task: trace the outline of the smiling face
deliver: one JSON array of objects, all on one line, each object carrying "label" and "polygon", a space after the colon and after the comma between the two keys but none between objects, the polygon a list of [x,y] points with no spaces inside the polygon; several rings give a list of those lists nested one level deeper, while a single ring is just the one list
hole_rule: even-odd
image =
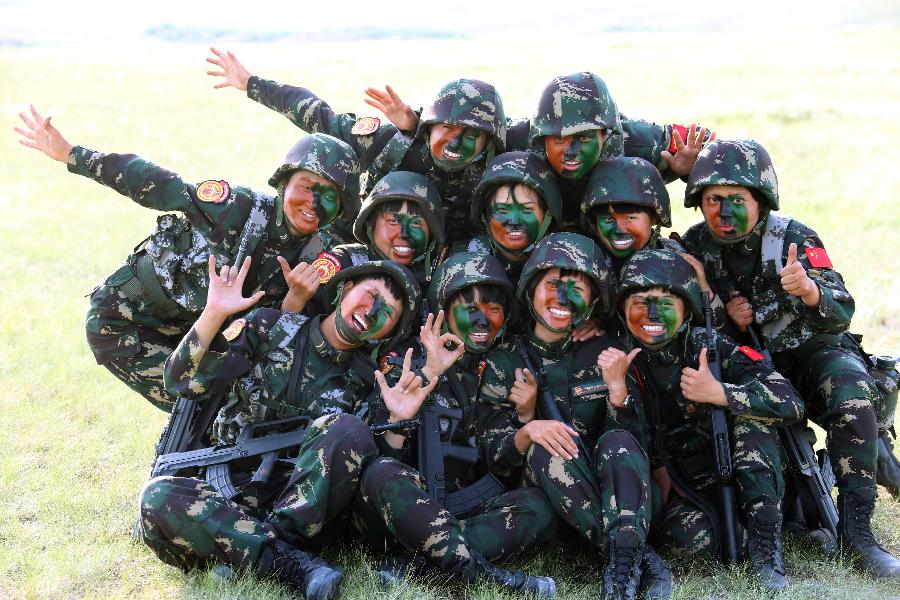
[{"label": "smiling face", "polygon": [[536,241],[545,212],[542,207],[539,194],[533,189],[523,184],[506,184],[496,189],[488,207],[490,233],[495,242],[503,248],[514,251],[525,249]]},{"label": "smiling face", "polygon": [[674,337],[685,320],[685,303],[680,297],[663,288],[654,288],[633,293],[626,298],[624,305],[624,313],[627,329],[641,343],[647,345],[658,345]]},{"label": "smiling face", "polygon": [[313,233],[320,227],[332,222],[340,209],[340,194],[336,186],[327,179],[309,171],[301,170],[293,174],[284,189],[284,210],[285,216],[292,226],[302,235],[308,235]]},{"label": "smiling face", "polygon": [[372,231],[372,241],[380,253],[386,258],[404,265],[409,265],[426,251],[430,240],[430,230],[426,219],[420,215],[415,206],[407,202],[400,203],[386,203],[384,209],[375,213]]},{"label": "smiling face", "polygon": [[587,175],[599,160],[604,144],[608,136],[605,130],[598,130],[585,131],[574,135],[564,136],[545,136],[544,141],[545,151],[547,155],[548,161],[554,170],[563,177],[569,179],[581,179]]},{"label": "smiling face", "polygon": [[760,207],[758,202],[747,188],[728,185],[713,185],[703,189],[701,199],[701,208],[707,226],[716,237],[722,240],[737,240],[747,235],[758,223],[760,215]]},{"label": "smiling face", "polygon": [[453,125],[441,123],[437,123],[431,126],[429,133],[429,145],[435,164],[442,169],[450,171],[458,170],[470,163],[483,152],[486,145],[488,136],[487,132],[477,129],[460,125]]},{"label": "smiling face", "polygon": [[454,297],[449,304],[449,313],[448,324],[450,331],[463,340],[466,350],[471,352],[480,353],[486,352],[493,344],[497,336],[504,326],[505,314],[502,292],[497,287],[472,286]]},{"label": "smiling face", "polygon": [[607,206],[605,215],[601,210],[597,212],[595,222],[599,239],[605,248],[614,256],[618,258],[626,258],[647,245],[657,218],[649,213],[634,206],[613,204]]},{"label": "smiling face", "polygon": [[566,332],[586,316],[592,300],[592,290],[588,277],[581,273],[568,273],[563,276],[560,268],[553,268],[542,272],[532,294],[532,310],[537,319],[536,327],[545,327],[553,333]]},{"label": "smiling face", "polygon": [[393,294],[382,279],[366,278],[355,282],[351,281],[345,282],[340,304],[336,316],[336,329],[340,338],[350,345],[357,346],[366,340],[376,340],[390,336],[403,312],[402,300]]}]

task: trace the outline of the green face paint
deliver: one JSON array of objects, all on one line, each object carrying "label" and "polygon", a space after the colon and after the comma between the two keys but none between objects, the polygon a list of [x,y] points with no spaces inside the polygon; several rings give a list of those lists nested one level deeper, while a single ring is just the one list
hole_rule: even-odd
[{"label": "green face paint", "polygon": [[385,327],[391,317],[394,313],[394,309],[390,307],[381,295],[376,292],[372,307],[366,315],[366,321],[370,323],[369,328],[359,336],[361,339],[366,340],[378,336]]},{"label": "green face paint", "polygon": [[[627,232],[621,230],[613,216],[600,214],[597,218],[597,228],[601,236],[609,243],[604,246],[617,258],[626,258],[632,255],[635,251],[634,236]],[[617,245],[630,240],[631,244],[624,248],[618,248]]]},{"label": "green face paint", "polygon": [[570,179],[580,179],[586,176],[595,165],[599,159],[601,151],[601,146],[599,138],[596,131],[589,131],[584,133],[573,136],[569,146],[565,151],[563,157],[564,164],[570,161],[579,161],[580,163],[575,169],[571,170],[565,168],[561,173],[563,177]]},{"label": "green face paint", "polygon": [[504,323],[503,312],[494,310],[491,314],[486,314],[480,304],[461,302],[453,305],[450,309],[456,333],[463,341],[466,350],[475,353],[482,353],[487,351],[492,345]]},{"label": "green face paint", "polygon": [[731,194],[724,200],[729,204],[734,221],[735,230],[738,236],[748,234],[751,228],[748,225],[749,217],[746,204],[742,195],[738,194]]},{"label": "green face paint", "polygon": [[588,309],[588,305],[584,298],[577,288],[577,281],[573,279],[563,280],[558,279],[553,282],[557,290],[557,301],[562,306],[570,306],[576,316],[572,321],[573,326],[578,324],[586,317]]},{"label": "green face paint", "polygon": [[495,242],[508,249],[519,249],[511,246],[512,242],[524,233],[527,239],[526,246],[535,242],[540,228],[540,224],[531,204],[520,204],[514,194],[514,188],[510,185],[508,198],[510,202],[499,203],[495,201],[491,204],[490,223],[491,234]]},{"label": "green face paint", "polygon": [[445,170],[452,171],[461,169],[471,162],[476,157],[478,142],[482,134],[480,130],[467,127],[460,133],[454,135],[453,131],[448,131],[431,143],[434,161],[437,166]]},{"label": "green face paint", "polygon": [[333,221],[337,215],[339,202],[339,193],[334,187],[322,185],[318,183],[314,183],[311,187],[313,199],[313,209],[319,220],[320,227]]},{"label": "green face paint", "polygon": [[413,254],[414,258],[421,256],[426,250],[428,242],[428,235],[422,226],[424,221],[421,217],[413,216],[403,213],[395,212],[390,214],[393,220],[401,229],[400,237],[410,243],[413,250]]},{"label": "green face paint", "polygon": [[659,318],[664,327],[665,339],[668,339],[674,336],[680,326],[679,319],[674,300],[672,298],[664,297],[656,300],[656,307]]}]

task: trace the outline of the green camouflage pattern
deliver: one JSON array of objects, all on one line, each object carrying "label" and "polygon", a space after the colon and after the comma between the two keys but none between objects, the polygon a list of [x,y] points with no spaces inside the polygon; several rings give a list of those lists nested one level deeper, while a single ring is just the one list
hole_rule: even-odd
[{"label": "green camouflage pattern", "polygon": [[493,145],[495,153],[504,152],[506,145],[507,123],[500,94],[491,84],[475,79],[458,79],[447,83],[438,91],[433,102],[423,109],[416,134],[420,138],[427,138],[430,125],[437,123],[466,126],[486,132]]},{"label": "green camouflage pattern", "polygon": [[601,159],[622,155],[624,146],[623,129],[617,107],[604,81],[597,75],[585,71],[569,75],[556,77],[542,91],[537,110],[531,122],[530,139],[532,150],[543,156],[545,154],[543,140],[547,136],[564,137],[591,130],[607,129],[609,135],[600,154]]},{"label": "green camouflage pattern", "polygon": [[402,171],[395,171],[388,174],[377,183],[363,202],[362,207],[354,222],[353,230],[355,236],[361,243],[368,244],[372,242],[370,234],[371,225],[368,221],[374,209],[382,203],[401,200],[416,204],[421,210],[430,230],[430,238],[429,249],[441,246],[445,243],[445,225],[443,212],[441,208],[441,199],[436,187],[424,176],[418,173]]},{"label": "green camouflage pattern", "polygon": [[[535,443],[526,455],[519,454],[513,439],[521,426],[509,395],[515,380],[515,370],[527,367],[514,342],[502,343],[488,354],[476,409],[480,446],[490,471],[501,477],[516,478],[524,471],[527,483],[544,491],[558,516],[598,549],[603,549],[610,530],[622,524],[633,524],[646,534],[649,525],[650,507],[646,497],[649,492],[649,472],[644,449],[615,459],[612,447],[646,448],[645,421],[640,400],[641,392],[636,380],[629,376],[626,381],[632,400],[625,408],[615,409],[608,402],[609,393],[601,370],[596,363],[597,357],[604,349],[617,346],[609,337],[596,337],[583,342],[572,342],[570,336],[552,345],[542,341],[529,333],[524,341],[537,368],[546,373],[546,384],[562,415],[568,417],[587,448],[607,455],[608,460],[593,460],[593,468],[581,457],[570,461],[554,457]],[[591,482],[605,481],[614,471],[622,476],[619,482],[630,482],[624,490],[613,486],[602,490],[599,498]],[[545,418],[539,401],[537,419]],[[620,494],[624,504],[617,504],[616,497]]]},{"label": "green camouflage pattern", "polygon": [[505,316],[507,321],[513,319],[517,308],[513,286],[502,265],[495,257],[489,254],[464,252],[452,255],[439,266],[434,274],[428,291],[429,305],[436,311],[442,309],[447,310],[450,299],[462,289],[475,285],[492,285],[501,288],[507,297],[509,310]]},{"label": "green camouflage pattern", "polygon": [[497,188],[504,184],[524,184],[537,192],[543,201],[546,210],[553,219],[560,220],[561,202],[560,194],[553,171],[547,162],[535,153],[516,151],[498,155],[488,165],[472,197],[471,212],[471,220],[479,226],[486,224],[485,205],[492,197]]},{"label": "green camouflage pattern", "polygon": [[[254,264],[245,283],[245,292],[266,291],[260,306],[277,306],[288,291],[277,257],[282,255],[291,265],[310,260],[339,242],[323,229],[311,236],[295,237],[283,226],[276,223],[274,198],[242,186],[232,186],[218,179],[224,191],[218,201],[202,201],[197,194],[198,184],[187,183],[179,175],[132,154],[105,154],[75,145],[69,156],[67,167],[70,172],[87,177],[114,190],[146,208],[182,213],[161,215],[153,232],[127,259],[122,266],[95,288],[92,294],[86,321],[87,339],[97,361],[135,391],[163,410],[169,411],[175,400],[165,390],[162,378],[165,355],[170,354],[205,306],[208,287],[208,257],[214,254],[218,266],[233,264],[238,257],[254,256]],[[175,314],[163,314],[147,295],[137,278],[138,262],[148,260],[162,294],[176,306]]]},{"label": "green camouflage pattern", "polygon": [[767,200],[769,209],[778,211],[779,205],[777,176],[767,150],[756,140],[721,140],[717,139],[705,146],[701,151],[689,176],[685,191],[684,207],[700,207],[703,188],[713,185],[733,185],[758,190]]},{"label": "green camouflage pattern", "polygon": [[326,307],[333,306],[338,293],[338,285],[344,281],[362,278],[368,275],[386,275],[392,278],[405,292],[405,296],[402,300],[403,312],[391,335],[381,339],[380,341],[397,340],[402,340],[410,333],[411,329],[417,322],[420,312],[420,284],[414,273],[404,266],[392,261],[380,260],[369,260],[342,270],[329,280],[324,289],[322,298]]},{"label": "green camouflage pattern", "polygon": [[[303,315],[267,309],[256,309],[247,314],[239,335],[229,343],[221,333],[217,334],[208,350],[204,351],[195,332],[189,331],[165,364],[165,381],[170,394],[199,402],[220,401],[214,394],[225,384],[231,383],[231,393],[219,411],[213,427],[214,439],[224,443],[233,442],[242,428],[248,423],[304,415],[312,418],[335,413],[355,413],[373,388],[372,373],[359,374],[351,366],[352,353],[359,353],[362,358],[367,358],[362,350],[339,351],[327,343],[321,330],[319,317],[311,320]],[[295,398],[287,397],[292,369],[295,360],[302,360],[303,369]],[[249,364],[249,372],[245,374],[231,372],[226,361],[231,354],[240,357]],[[308,342],[305,348],[297,349],[297,340],[302,328],[309,328]]]},{"label": "green camouflage pattern", "polygon": [[609,282],[609,274],[602,250],[594,241],[580,234],[564,232],[549,235],[537,244],[526,262],[519,280],[516,294],[520,301],[528,303],[527,290],[530,281],[538,272],[554,268],[568,269],[584,273],[594,281],[599,292],[597,297],[592,302],[592,306],[601,312],[605,312],[609,309],[608,302],[612,295]]},{"label": "green camouflage pattern", "polygon": [[687,302],[686,308],[690,308],[696,323],[703,323],[704,317],[700,284],[693,269],[688,262],[672,250],[663,247],[658,249],[646,248],[633,254],[623,267],[619,279],[614,306],[620,311],[627,296],[638,289],[659,288],[670,290]]},{"label": "green camouflage pattern", "polygon": [[[583,216],[590,220],[601,210],[605,211],[607,206],[613,204],[632,204],[653,209],[662,227],[671,227],[670,199],[663,180],[657,168],[652,164],[641,158],[620,156],[600,161],[595,167],[589,180],[581,208]],[[596,226],[584,222],[585,228],[589,230]]]},{"label": "green camouflage pattern", "polygon": [[367,426],[354,416],[343,414],[322,416],[309,424],[297,458],[297,467],[290,479],[291,471],[277,469],[269,483],[261,490],[239,484],[237,502],[228,501],[203,479],[188,477],[159,477],[147,482],[139,496],[141,539],[165,562],[183,569],[210,567],[218,563],[231,565],[243,573],[254,568],[263,547],[276,537],[303,549],[319,545],[328,540],[327,527],[353,502],[363,472],[377,456],[377,449]]}]

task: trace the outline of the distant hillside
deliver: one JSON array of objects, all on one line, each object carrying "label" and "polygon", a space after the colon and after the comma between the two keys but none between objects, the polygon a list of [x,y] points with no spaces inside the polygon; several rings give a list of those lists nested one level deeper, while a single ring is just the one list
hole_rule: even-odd
[{"label": "distant hillside", "polygon": [[195,42],[199,40],[220,43],[260,43],[290,41],[298,42],[380,40],[464,39],[471,37],[467,34],[445,30],[405,28],[361,27],[312,31],[271,31],[203,28],[186,25],[166,24],[147,28],[143,33],[149,37],[174,42]]}]

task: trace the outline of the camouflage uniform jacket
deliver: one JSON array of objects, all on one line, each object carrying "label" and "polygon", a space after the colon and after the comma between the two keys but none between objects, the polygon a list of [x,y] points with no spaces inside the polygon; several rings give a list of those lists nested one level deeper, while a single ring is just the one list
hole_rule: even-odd
[{"label": "camouflage uniform jacket", "polygon": [[[855,304],[839,273],[831,267],[822,242],[814,231],[796,220],[773,213],[761,220],[747,240],[728,246],[718,245],[704,222],[691,226],[682,239],[689,252],[703,261],[709,282],[722,300],[727,302],[733,289],[738,291],[752,303],[755,324],[760,327],[766,345],[779,364],[779,353],[789,353],[793,357],[805,357],[811,350],[827,345],[837,345],[839,335],[849,327]],[[780,258],[781,265],[785,264],[789,245],[796,242],[798,259],[822,293],[818,307],[807,307],[797,298],[784,291],[780,283],[780,267],[775,260],[764,260],[762,249],[767,235],[777,239],[782,234],[784,239]],[[771,231],[775,226],[782,227],[786,221],[786,229]]]},{"label": "camouflage uniform jacket", "polygon": [[[481,381],[481,375],[486,365],[485,356],[467,352],[440,378],[440,382],[432,393],[435,402],[441,406],[462,409],[462,416],[451,437],[443,439],[457,445],[476,448],[475,400]],[[483,461],[471,464],[451,458],[445,458],[445,479],[448,493],[475,483],[487,470]],[[400,376],[403,359],[407,348],[414,347],[413,366],[424,365],[424,349],[416,339],[408,339],[406,343],[382,358],[380,363],[392,365],[385,377],[390,385],[395,385]],[[414,431],[403,449],[395,449],[384,443],[379,444],[382,452],[413,466],[417,463],[417,439]],[[377,424],[387,422],[388,413],[376,391],[372,404],[372,421]],[[450,378],[455,378],[459,385],[451,385]],[[455,387],[460,393],[454,392]]]},{"label": "camouflage uniform jacket", "polygon": [[[325,339],[320,326],[320,317],[310,319],[302,315],[263,308],[253,310],[226,330],[233,339],[230,344],[223,333],[218,333],[207,351],[203,352],[193,329],[189,332],[166,362],[165,375],[166,388],[170,393],[200,402],[211,401],[215,390],[222,388],[222,380],[231,381],[238,374],[227,403],[221,409],[215,424],[215,437],[221,442],[231,442],[246,423],[304,415],[312,419],[330,413],[356,413],[372,389],[372,370],[365,379],[351,367],[354,352],[364,355],[362,350],[341,351],[334,349]],[[297,386],[296,397],[292,398],[288,394],[294,360],[301,360],[303,371]],[[233,372],[225,368],[230,354],[237,356],[240,367]],[[296,347],[307,336],[305,348]]]},{"label": "camouflage uniform jacket", "polygon": [[[648,415],[659,414],[662,422],[652,424],[664,428],[668,453],[681,468],[681,472],[700,487],[714,480],[711,453],[711,428],[710,405],[691,402],[684,398],[680,386],[682,369],[686,367],[698,368],[701,349],[706,346],[706,329],[694,326],[689,332],[679,333],[677,339],[659,351],[642,350],[634,360],[640,371],[642,387],[652,384],[658,396],[657,412],[648,405],[645,409]],[[769,366],[758,353],[746,346],[739,346],[726,336],[719,334],[717,338],[717,352],[720,362],[724,390],[728,404],[726,411],[734,417],[754,420],[772,426],[786,425],[799,419],[803,412],[803,403],[789,381]],[[652,468],[662,466],[661,454],[654,441],[651,457]],[[653,402],[653,393],[644,393],[645,402]]]},{"label": "camouflage uniform jacket", "polygon": [[[628,391],[632,401],[624,409],[615,409],[608,404],[608,390],[596,361],[598,355],[607,347],[619,347],[615,341],[607,337],[596,337],[584,342],[572,342],[570,336],[560,343],[548,344],[528,334],[526,343],[537,367],[545,369],[546,383],[564,418],[570,419],[573,427],[579,432],[587,448],[592,448],[600,436],[609,429],[625,429],[633,434],[645,449],[645,419],[641,405],[641,393],[637,381],[629,375],[627,379]],[[521,424],[518,420],[513,404],[508,400],[517,368],[525,369],[525,364],[514,342],[507,342],[495,348],[488,354],[478,398],[477,411],[479,442],[489,469],[496,474],[505,477],[515,474],[525,463],[525,455],[519,453],[515,446],[514,437]],[[541,419],[541,391],[538,390],[537,418]]]},{"label": "camouflage uniform jacket", "polygon": [[310,261],[334,243],[325,231],[300,238],[290,235],[284,226],[277,226],[274,217],[274,198],[245,187],[232,187],[223,181],[214,182],[221,191],[219,196],[202,200],[197,192],[206,182],[196,185],[185,182],[176,174],[132,154],[106,154],[75,146],[69,155],[67,167],[70,172],[90,178],[132,199],[141,206],[161,211],[180,211],[184,216],[166,214],[158,217],[156,230],[128,259],[127,264],[133,271],[138,256],[143,252],[150,256],[157,277],[165,293],[189,314],[196,317],[205,305],[208,286],[208,255],[215,254],[218,265],[232,264],[238,255],[253,256],[253,264],[244,290],[249,294],[260,289],[266,290],[265,304],[278,304],[288,291],[277,257],[281,255],[293,265],[302,260]]}]

